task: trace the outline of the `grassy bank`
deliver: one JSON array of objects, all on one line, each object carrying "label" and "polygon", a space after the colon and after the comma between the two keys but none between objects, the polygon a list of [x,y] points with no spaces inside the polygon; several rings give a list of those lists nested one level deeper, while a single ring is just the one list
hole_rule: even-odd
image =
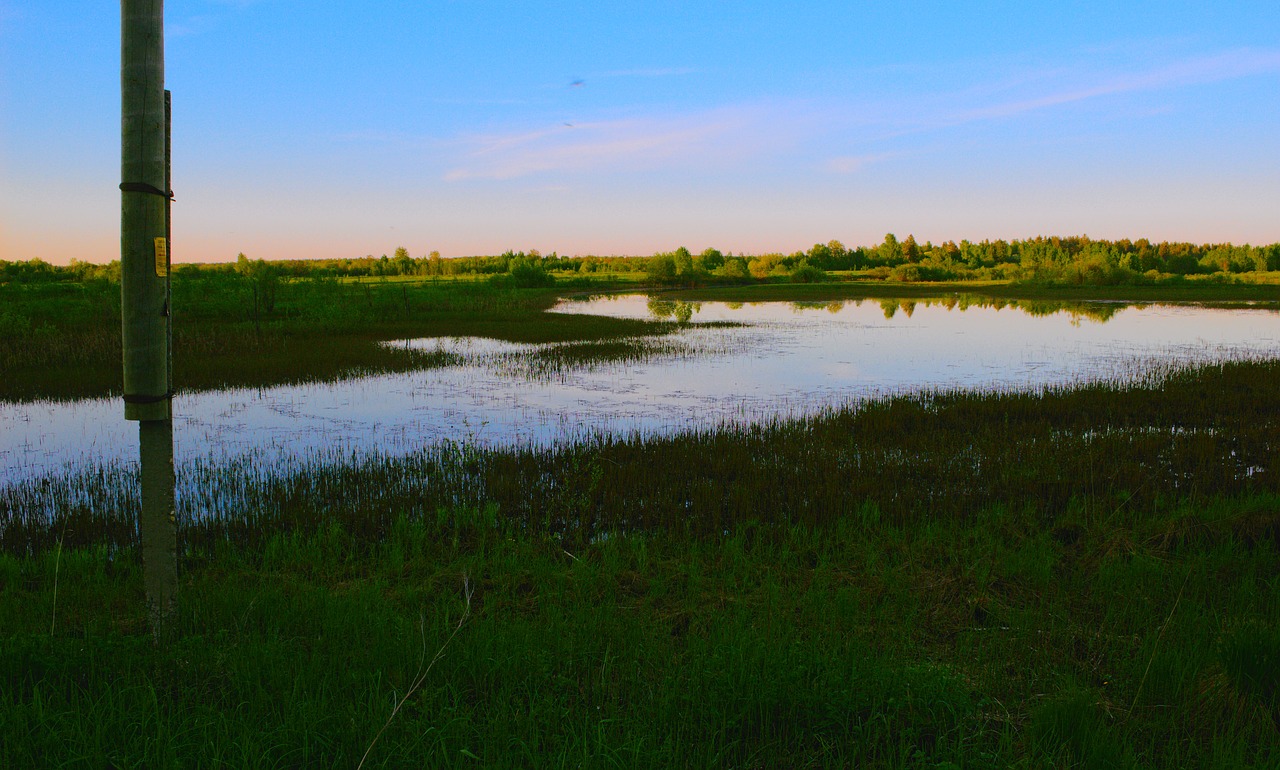
[{"label": "grassy bank", "polygon": [[[157,651],[147,637],[135,543],[136,504],[126,472],[47,480],[4,491],[0,579],[0,766],[355,766],[372,744],[367,766],[762,767],[1273,767],[1280,763],[1280,467],[1277,462],[1280,362],[1244,362],[1151,373],[1137,384],[1059,388],[1036,394],[938,393],[887,399],[805,420],[652,439],[620,437],[547,451],[482,451],[454,444],[405,458],[335,459],[279,477],[256,475],[252,466],[208,468],[180,514],[182,609],[176,641]],[[64,495],[52,520],[38,514],[50,495]]]}]

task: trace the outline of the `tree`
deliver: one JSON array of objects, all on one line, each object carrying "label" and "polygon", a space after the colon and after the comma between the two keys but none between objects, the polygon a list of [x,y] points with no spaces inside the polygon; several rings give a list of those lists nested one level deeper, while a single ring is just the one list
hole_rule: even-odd
[{"label": "tree", "polygon": [[841,241],[833,239],[826,244],[816,244],[811,249],[808,256],[810,263],[824,270],[841,270],[855,267],[849,251]]},{"label": "tree", "polygon": [[659,283],[665,283],[673,281],[676,277],[677,273],[676,261],[673,255],[669,253],[658,253],[649,258],[646,268],[646,274],[649,280]]},{"label": "tree", "polygon": [[885,237],[884,241],[877,249],[879,259],[882,263],[892,265],[902,261],[902,249],[893,233],[888,233]]},{"label": "tree", "polygon": [[725,258],[719,250],[709,247],[699,254],[695,261],[695,267],[703,271],[712,272],[719,268],[725,263]]},{"label": "tree", "polygon": [[832,261],[831,256],[831,252],[827,245],[818,243],[812,246],[808,252],[805,259],[809,263],[823,269],[829,268]]},{"label": "tree", "polygon": [[405,247],[401,246],[396,248],[392,261],[396,274],[403,275],[411,275],[414,271],[414,263],[408,251]]},{"label": "tree", "polygon": [[901,247],[903,258],[910,263],[917,263],[920,259],[920,249],[915,240],[913,235],[909,234],[906,239],[902,243]]},{"label": "tree", "polygon": [[691,254],[688,249],[682,246],[676,249],[672,256],[675,264],[676,273],[677,277],[684,277],[693,275],[694,271],[693,259]]},{"label": "tree", "polygon": [[745,261],[739,258],[732,258],[726,260],[721,266],[714,270],[714,275],[723,278],[738,280],[742,280],[748,278],[749,274]]},{"label": "tree", "polygon": [[249,260],[244,253],[240,253],[237,258],[235,270],[249,285],[252,291],[255,318],[262,312],[270,313],[274,311],[279,280],[279,272],[277,268],[261,259]]}]

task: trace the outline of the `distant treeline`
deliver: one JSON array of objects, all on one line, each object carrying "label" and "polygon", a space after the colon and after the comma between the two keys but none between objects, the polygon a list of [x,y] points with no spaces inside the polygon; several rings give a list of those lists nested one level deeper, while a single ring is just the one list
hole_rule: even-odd
[{"label": "distant treeline", "polygon": [[[499,255],[444,258],[437,251],[422,257],[412,257],[404,247],[395,250],[394,256],[298,260],[253,260],[240,253],[234,263],[175,264],[174,272],[177,277],[217,274],[234,274],[249,275],[266,269],[279,278],[315,278],[334,277],[507,275],[531,268],[541,273],[553,272],[572,273],[614,272],[644,273],[650,257],[608,256],[561,257],[555,254],[542,255],[535,249],[527,253],[510,251]],[[32,283],[95,280],[119,281],[120,265],[118,259],[103,265],[72,259],[69,265],[61,267],[36,258],[26,261],[0,261],[0,282]]]},{"label": "distant treeline", "polygon": [[[177,277],[229,273],[255,277],[292,278],[406,276],[511,276],[519,285],[546,285],[561,277],[616,273],[642,273],[656,283],[687,283],[703,279],[733,281],[782,277],[803,281],[821,280],[828,271],[863,271],[868,278],[907,281],[965,280],[1020,280],[1057,283],[1110,284],[1142,282],[1161,277],[1280,270],[1280,244],[1261,246],[1090,239],[1086,236],[1048,237],[1006,241],[919,243],[910,235],[900,241],[891,233],[879,245],[848,248],[837,239],[789,254],[733,255],[709,248],[696,255],[683,247],[649,256],[575,256],[509,251],[499,255],[444,258],[437,252],[415,258],[402,246],[390,256],[331,259],[266,261],[239,255],[236,263],[188,264],[174,266]],[[39,259],[12,262],[0,259],[0,283],[28,283],[96,280],[119,281],[119,261],[103,265],[73,260],[66,266],[56,266]]]},{"label": "distant treeline", "polygon": [[827,271],[862,271],[865,277],[909,282],[951,280],[1015,280],[1099,284],[1139,283],[1166,276],[1264,271],[1280,269],[1280,244],[1261,246],[1223,244],[1153,243],[1145,239],[1109,241],[1078,237],[1039,237],[1023,240],[968,241],[918,244],[912,236],[900,241],[890,233],[879,246],[850,248],[835,240],[787,255],[776,253],[753,256],[731,256],[710,248],[695,256],[683,248],[651,257],[646,268],[652,280],[677,283],[703,275],[731,279],[786,277],[800,281],[820,280]]}]

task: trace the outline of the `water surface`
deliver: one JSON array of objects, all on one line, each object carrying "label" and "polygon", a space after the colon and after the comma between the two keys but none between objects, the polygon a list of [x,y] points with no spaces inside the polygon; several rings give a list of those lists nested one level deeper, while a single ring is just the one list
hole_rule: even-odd
[{"label": "water surface", "polygon": [[[1083,306],[1088,312],[1037,313],[1011,308],[965,306],[955,300],[903,302],[871,300],[815,306],[784,304],[674,303],[629,296],[563,302],[554,312],[688,319],[670,336],[601,344],[524,345],[469,338],[434,338],[387,343],[458,352],[463,365],[314,384],[178,394],[175,400],[175,441],[178,467],[248,457],[262,471],[310,458],[409,453],[447,440],[497,445],[548,445],[606,431],[655,433],[811,412],[885,393],[951,387],[1017,389],[1097,379],[1123,379],[1154,363],[1280,355],[1280,313],[1263,309],[1225,310],[1191,306]],[[137,463],[137,425],[125,422],[117,398],[0,405],[0,485],[92,468]]]}]

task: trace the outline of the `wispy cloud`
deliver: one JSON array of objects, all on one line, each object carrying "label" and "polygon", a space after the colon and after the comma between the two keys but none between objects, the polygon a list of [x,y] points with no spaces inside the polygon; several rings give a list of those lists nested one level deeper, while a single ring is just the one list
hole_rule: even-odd
[{"label": "wispy cloud", "polygon": [[[1083,59],[1071,65],[1060,62],[1050,67],[1039,63],[1029,69],[1002,69],[996,77],[974,81],[954,92],[912,97],[910,101],[891,99],[854,109],[850,104],[828,103],[831,123],[852,131],[861,124],[860,136],[844,138],[864,147],[882,147],[901,138],[944,131],[974,123],[1011,121],[1041,112],[1087,105],[1111,97],[1121,99],[1112,103],[1126,115],[1168,113],[1169,107],[1154,107],[1123,99],[1127,95],[1162,92],[1280,73],[1280,50],[1243,48],[1169,61],[1145,67],[1106,67]],[[865,164],[866,153],[856,151],[827,162],[826,169],[844,174]],[[847,158],[863,158],[861,165]]]},{"label": "wispy cloud", "polygon": [[825,103],[827,125],[833,129],[833,143],[842,148],[818,163],[829,174],[853,174],[864,170],[868,165],[917,154],[916,142],[904,143],[905,138],[932,134],[940,137],[950,130],[977,123],[1010,123],[1038,113],[1082,107],[1111,97],[1110,108],[1121,110],[1125,116],[1167,114],[1175,108],[1127,97],[1209,85],[1253,77],[1273,77],[1280,72],[1280,50],[1243,48],[1169,60],[1144,67],[1123,68],[1092,62],[1085,57],[1075,63],[1029,61],[1030,67],[1007,67],[990,71],[991,77],[975,79],[954,92],[885,100],[858,105],[832,100]]},{"label": "wispy cloud", "polygon": [[459,140],[464,151],[445,176],[445,180],[506,179],[545,173],[652,169],[663,165],[712,164],[751,155],[770,143],[768,137],[773,134],[768,117],[771,110],[761,106],[721,108],[693,114],[567,124],[530,131],[472,136]]},{"label": "wispy cloud", "polygon": [[979,108],[955,116],[962,122],[1010,116],[1104,96],[1111,96],[1138,91],[1151,91],[1227,81],[1252,75],[1280,72],[1280,51],[1262,51],[1246,49],[1184,61],[1156,69],[1109,78],[1097,84]]},{"label": "wispy cloud", "polygon": [[1280,51],[1241,49],[1213,55],[1194,58],[1150,70],[1111,77],[1094,84],[1060,90],[1029,98],[1004,102],[963,111],[953,117],[955,123],[1006,117],[1106,96],[1214,83],[1255,75],[1280,72]]},{"label": "wispy cloud", "polygon": [[[972,123],[1015,121],[1027,115],[1117,96],[1182,88],[1280,72],[1280,50],[1237,49],[1118,72],[1115,67],[1072,67],[1061,64],[994,70],[953,92],[869,100],[835,96],[812,101],[758,102],[674,114],[637,113],[628,118],[578,120],[456,136],[450,139],[377,130],[352,132],[335,138],[347,141],[402,145],[406,154],[428,159],[444,180],[455,182],[528,178],[549,183],[563,182],[563,176],[600,173],[698,170],[703,172],[734,171],[783,162],[842,175],[860,174],[870,166],[921,154],[920,141],[902,141],[905,137],[935,134],[940,142],[948,130]],[[1128,114],[1159,112],[1159,105],[1123,99],[1115,103]]]}]

